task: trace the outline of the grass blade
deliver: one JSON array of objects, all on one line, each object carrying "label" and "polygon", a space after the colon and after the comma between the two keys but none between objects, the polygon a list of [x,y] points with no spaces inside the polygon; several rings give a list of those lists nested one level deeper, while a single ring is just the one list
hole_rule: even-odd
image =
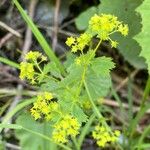
[{"label": "grass blade", "polygon": [[0,62],[4,63],[10,66],[14,67],[18,69],[20,69],[20,65],[8,59],[1,57],[0,58]]},{"label": "grass blade", "polygon": [[139,121],[150,107],[150,103],[147,104],[138,112],[136,116],[132,121],[130,124],[130,126],[128,130],[130,135],[130,139],[131,139],[136,129],[136,125],[137,126]]},{"label": "grass blade", "polygon": [[39,30],[33,22],[32,20],[23,9],[17,0],[13,0],[14,3],[19,11],[23,18],[26,22],[28,26],[29,26],[33,33],[36,38],[43,49],[48,57],[50,57],[48,58],[52,60],[51,61],[55,62],[57,66],[60,70],[62,74],[65,74],[64,68],[62,64],[61,64],[59,60],[56,56],[52,50],[43,36]]},{"label": "grass blade", "polygon": [[138,142],[138,148],[136,149],[141,150],[142,150],[143,141],[147,134],[149,134],[150,130],[150,126],[149,126],[147,127],[146,127],[141,136]]},{"label": "grass blade", "polygon": [[89,129],[95,118],[95,114],[91,115],[91,116],[86,124],[83,128],[81,133],[78,139],[78,144],[80,148],[81,148],[83,141]]}]

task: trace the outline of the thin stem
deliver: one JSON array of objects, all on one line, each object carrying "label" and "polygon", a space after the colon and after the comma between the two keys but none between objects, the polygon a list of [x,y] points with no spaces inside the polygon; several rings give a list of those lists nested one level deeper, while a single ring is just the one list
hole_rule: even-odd
[{"label": "thin stem", "polygon": [[95,114],[92,114],[89,119],[87,123],[85,125],[82,130],[79,138],[78,141],[79,148],[81,148],[83,141],[91,125],[95,118]]},{"label": "thin stem", "polygon": [[76,138],[74,137],[72,137],[72,140],[76,148],[76,150],[80,150],[80,147],[78,143],[77,142]]},{"label": "thin stem", "polygon": [[98,109],[94,103],[91,96],[87,85],[84,79],[84,85],[88,95],[90,101],[93,107],[95,113],[99,119],[102,119],[103,118]]},{"label": "thin stem", "polygon": [[93,101],[89,90],[87,85],[84,79],[84,85],[88,95],[90,101],[93,107],[93,109],[99,120],[101,120],[102,124],[106,127],[109,132],[112,132],[109,126],[108,126],[106,121],[105,120],[105,119],[99,111],[97,107]]},{"label": "thin stem", "polygon": [[36,61],[34,62],[36,66],[40,72],[41,73],[43,74],[43,72],[38,63]]},{"label": "thin stem", "polygon": [[102,41],[101,39],[94,50],[94,54],[96,52],[100,45]]},{"label": "thin stem", "polygon": [[144,90],[143,99],[142,97],[141,107],[143,107],[145,103],[150,92],[150,77],[149,75],[147,82],[146,81],[146,86]]}]

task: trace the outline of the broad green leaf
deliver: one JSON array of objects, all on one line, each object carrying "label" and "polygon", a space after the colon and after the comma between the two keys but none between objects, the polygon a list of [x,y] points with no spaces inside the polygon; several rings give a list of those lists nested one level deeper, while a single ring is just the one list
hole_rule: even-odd
[{"label": "broad green leaf", "polygon": [[[140,69],[142,68],[146,68],[146,65],[143,58],[141,57],[139,57],[140,51],[141,53],[141,48],[137,42],[132,38],[141,31],[141,19],[138,13],[135,12],[135,10],[142,2],[142,0],[123,0],[125,1],[117,0],[113,0],[113,2],[109,0],[101,0],[101,4],[97,5],[99,6],[95,8],[95,11],[96,9],[98,14],[104,13],[108,14],[112,14],[118,17],[118,19],[129,25],[129,34],[127,37],[123,37],[119,35],[114,35],[112,38],[118,41],[119,43],[118,49],[119,51],[129,63],[135,67]],[[76,24],[78,29],[81,30],[86,30],[88,26],[89,15],[90,16],[94,15],[92,14],[94,13],[90,11],[90,9],[94,9],[93,6],[86,11],[80,14],[76,20]],[[87,20],[85,21],[81,21],[83,20]]]},{"label": "broad green leaf", "polygon": [[97,100],[98,98],[105,97],[108,93],[109,89],[111,86],[111,80],[110,76],[106,76],[106,77],[100,75],[94,74],[96,73],[92,70],[88,72],[86,78],[86,82],[92,98],[93,100]]},{"label": "broad green leaf", "polygon": [[78,105],[75,104],[73,107],[72,115],[77,118],[80,123],[88,121],[87,120],[87,115],[83,112],[83,108],[82,110]]},{"label": "broad green leaf", "polygon": [[74,62],[73,64],[70,64],[72,65],[68,68],[67,69],[68,74],[67,77],[62,80],[62,85],[66,85],[66,86],[74,84],[72,85],[74,85],[80,82],[83,71],[83,66],[76,65]]},{"label": "broad green leaf", "polygon": [[22,129],[22,126],[15,124],[0,124],[0,128],[3,129],[3,128],[16,129]]},{"label": "broad green leaf", "polygon": [[51,75],[55,76],[53,77],[61,78],[62,77],[61,74],[60,70],[58,68],[54,62],[51,62],[47,64],[44,66],[43,74],[44,72],[44,74],[51,73]]},{"label": "broad green leaf", "polygon": [[113,69],[115,67],[114,63],[113,63],[111,58],[103,56],[104,57],[99,57],[94,59],[91,63],[91,67],[92,69],[95,73],[95,74],[104,76],[104,77],[109,75],[109,74],[112,68]]},{"label": "broad green leaf", "polygon": [[105,97],[107,94],[111,85],[110,70],[114,68],[114,64],[111,59],[112,58],[103,57],[99,57],[94,59],[91,61],[91,64],[87,72],[86,78],[86,82],[91,95],[93,99],[93,100],[97,100],[98,98]]},{"label": "broad green leaf", "polygon": [[75,23],[78,29],[81,30],[85,30],[87,27],[89,21],[92,16],[97,13],[97,7],[92,7],[88,9],[87,10],[80,14],[80,16],[76,18]]},{"label": "broad green leaf", "polygon": [[43,91],[48,91],[52,92],[57,90],[61,88],[61,87],[60,83],[56,81],[53,79],[45,79],[43,84],[41,85],[40,90]]},{"label": "broad green leaf", "polygon": [[135,36],[135,38],[142,48],[142,50],[140,54],[140,56],[143,56],[146,60],[146,62],[148,66],[148,71],[150,75],[150,48],[149,46],[150,40],[149,36],[150,38],[150,30],[149,32],[150,26],[149,18],[150,14],[150,1],[148,0],[144,0],[142,4],[142,5],[137,8],[137,13],[138,11],[141,15],[142,19],[142,26],[143,24],[142,30],[139,34]]},{"label": "broad green leaf", "polygon": [[[54,150],[56,149],[56,145],[53,144],[48,141],[44,140],[43,138],[36,135],[28,132],[24,130],[16,130],[15,134],[20,141],[20,145],[22,150],[48,150],[52,149]],[[51,128],[49,123],[39,123],[34,120],[31,116],[30,114],[21,114],[17,119],[16,123],[19,125],[21,125],[23,127],[39,133],[46,135],[50,137],[52,132],[52,128]]]},{"label": "broad green leaf", "polygon": [[69,52],[66,54],[66,58],[67,57],[65,62],[64,63],[65,68],[69,68],[71,64],[73,64],[76,57],[76,55],[71,52]]}]

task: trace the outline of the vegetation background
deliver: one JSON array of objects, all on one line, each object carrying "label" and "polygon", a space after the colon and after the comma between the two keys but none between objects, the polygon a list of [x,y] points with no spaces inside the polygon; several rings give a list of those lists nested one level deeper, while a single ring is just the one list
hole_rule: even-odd
[{"label": "vegetation background", "polygon": [[[106,0],[32,0],[28,1],[24,0],[19,0],[21,5],[37,26],[46,39],[53,50],[61,60],[63,62],[69,52],[69,49],[65,43],[67,36],[77,36],[87,29],[89,19],[96,13],[100,14],[101,13],[112,14],[116,16],[125,23],[129,25],[129,34],[127,38],[123,38],[118,35],[114,37],[119,43],[119,45],[116,49],[111,47],[108,42],[103,42],[101,48],[101,53],[97,52],[97,57],[102,55],[112,57],[116,65],[115,69],[111,72],[112,82],[112,89],[108,95],[104,98],[103,102],[104,108],[103,112],[110,122],[115,126],[112,127],[123,131],[122,137],[120,137],[120,143],[123,143],[122,149],[150,149],[150,142],[149,132],[150,128],[149,123],[150,112],[149,108],[150,104],[149,100],[150,82],[149,74],[150,70],[150,60],[149,45],[150,41],[149,37],[150,33],[150,24],[148,20],[150,13],[150,0],[112,0],[114,1]],[[24,55],[30,50],[38,50],[42,53],[43,46],[39,44],[36,37],[22,18],[21,15],[11,0],[1,0],[0,3],[0,81],[0,121],[3,123],[14,123],[16,122],[33,131],[39,132],[47,135],[50,130],[48,124],[36,123],[27,112],[27,109],[33,100],[29,101],[24,99],[34,96],[36,93],[30,85],[26,82],[19,79],[19,73],[17,64],[24,60]],[[4,129],[0,135],[0,150],[6,149],[15,150],[21,149],[26,150],[37,150],[40,144],[40,150],[55,149],[55,145],[51,144],[39,137],[26,131],[16,131],[9,129]],[[82,145],[82,149],[98,149],[94,141],[88,133]]]}]

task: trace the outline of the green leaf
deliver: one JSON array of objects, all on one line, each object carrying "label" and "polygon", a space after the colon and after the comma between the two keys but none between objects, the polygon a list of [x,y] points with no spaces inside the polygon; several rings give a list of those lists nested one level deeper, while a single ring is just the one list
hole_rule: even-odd
[{"label": "green leaf", "polygon": [[[115,34],[112,38],[118,41],[119,43],[118,49],[119,51],[129,63],[135,67],[140,69],[142,68],[146,68],[146,65],[143,58],[141,57],[139,57],[140,51],[141,53],[141,48],[137,42],[132,38],[141,31],[141,22],[140,24],[141,19],[138,13],[135,12],[135,9],[141,4],[143,0],[137,0],[139,1],[131,0],[123,0],[125,1],[117,0],[113,0],[113,5],[111,0],[101,0],[101,4],[98,5],[98,7],[95,7],[95,11],[97,10],[98,15],[99,14],[104,13],[108,14],[112,14],[118,17],[119,20],[129,25],[129,34],[127,37],[123,37],[120,35]],[[93,12],[89,10],[92,9],[94,9],[93,6],[86,11],[80,14],[76,20],[76,24],[78,29],[81,30],[86,30],[88,26],[89,15],[90,16],[94,15],[93,14]],[[87,21],[82,21],[85,20]]]},{"label": "green leaf", "polygon": [[17,0],[13,0],[14,3],[18,9],[23,18],[26,22],[32,31],[39,43],[49,58],[50,59],[54,62],[55,62],[57,66],[63,74],[65,73],[63,65],[61,64],[58,58],[57,58],[52,50],[43,36],[39,30],[36,26],[31,19],[23,9],[20,4],[19,4]]},{"label": "green leaf", "polygon": [[150,33],[149,28],[150,30],[150,22],[147,20],[149,20],[150,12],[150,1],[148,0],[144,0],[141,6],[138,7],[137,10],[141,15],[142,19],[142,26],[143,24],[142,30],[139,34],[135,36],[135,38],[142,48],[142,50],[140,54],[140,56],[144,57],[146,60],[146,62],[148,66],[148,71],[150,75],[150,53],[149,48],[150,38],[149,40]]},{"label": "green leaf", "polygon": [[77,118],[80,123],[88,121],[87,120],[87,115],[83,112],[83,108],[82,110],[78,105],[75,104],[73,107],[72,115]]},{"label": "green leaf", "polygon": [[91,61],[91,66],[90,64],[89,68],[87,72],[86,79],[87,86],[89,90],[93,100],[97,100],[99,98],[104,97],[106,96],[108,92],[110,87],[111,87],[111,83],[110,70],[114,68],[115,65],[114,64],[111,59],[112,58],[102,57],[98,57],[100,58],[96,58]]},{"label": "green leaf", "polygon": [[98,98],[105,97],[108,93],[109,89],[111,86],[111,80],[110,76],[106,76],[106,77],[95,74],[96,73],[91,70],[88,74],[87,73],[86,80],[87,86],[90,92],[91,96],[93,100],[97,100]]},{"label": "green leaf", "polygon": [[80,16],[76,18],[75,21],[76,27],[80,30],[85,30],[87,28],[88,24],[89,21],[92,16],[97,13],[97,8],[95,7],[91,7],[85,11],[79,15]]},{"label": "green leaf", "polygon": [[[16,137],[20,140],[20,145],[22,150],[30,150],[28,149],[37,150],[47,150],[51,149],[55,150],[56,149],[56,145],[53,144],[48,141],[44,140],[43,138],[29,132],[24,130],[16,130],[15,135],[16,133]],[[21,114],[17,119],[16,123],[19,125],[20,125],[25,128],[29,129],[35,132],[36,132],[49,136],[51,136],[52,130],[49,123],[39,123],[34,120],[30,115],[31,114]]]},{"label": "green leaf", "polygon": [[68,74],[66,78],[64,78],[61,82],[63,83],[61,84],[67,86],[70,85],[74,85],[80,82],[83,71],[83,66],[76,65],[74,62],[73,65],[72,63],[68,69],[67,67],[67,70]]},{"label": "green leaf", "polygon": [[61,78],[62,77],[61,74],[60,70],[58,68],[54,62],[51,62],[47,64],[44,66],[43,74],[44,72],[44,74],[51,73],[51,75],[52,75],[57,78]]},{"label": "green leaf", "polygon": [[104,57],[99,57],[94,59],[91,63],[91,66],[92,70],[96,73],[94,74],[100,75],[106,77],[104,76],[108,76],[112,68],[113,69],[115,67],[114,63],[113,63],[111,58],[103,56]]},{"label": "green leaf", "polygon": [[42,84],[40,88],[41,91],[50,91],[50,92],[58,90],[60,87],[61,89],[61,87],[58,82],[57,82],[53,80],[45,80],[45,83]]},{"label": "green leaf", "polygon": [[64,63],[65,68],[69,68],[71,65],[72,64],[73,64],[76,57],[76,55],[71,52],[68,52],[66,55],[67,58],[65,62]]},{"label": "green leaf", "polygon": [[22,129],[22,126],[15,124],[0,124],[0,128],[2,128],[3,130],[3,128],[16,129]]}]

